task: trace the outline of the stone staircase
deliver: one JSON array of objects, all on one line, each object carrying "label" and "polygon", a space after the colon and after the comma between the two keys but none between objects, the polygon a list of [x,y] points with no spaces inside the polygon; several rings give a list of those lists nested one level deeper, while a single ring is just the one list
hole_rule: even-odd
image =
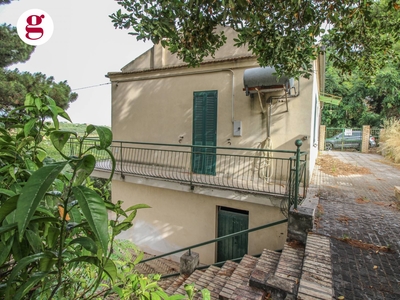
[{"label": "stone staircase", "polygon": [[219,299],[223,300],[234,299],[248,300],[287,299],[316,299],[329,300],[333,299],[329,238],[309,233],[306,246],[296,242],[286,243],[281,253],[269,250],[264,250],[261,256],[257,258],[247,255],[238,263],[228,261],[220,268],[212,266],[203,271],[197,270],[188,277],[180,276],[172,281],[171,279],[160,283],[168,295],[179,294],[185,294],[184,285],[193,283],[198,291],[194,299],[202,299],[200,290],[205,288],[210,291],[211,299]]}]

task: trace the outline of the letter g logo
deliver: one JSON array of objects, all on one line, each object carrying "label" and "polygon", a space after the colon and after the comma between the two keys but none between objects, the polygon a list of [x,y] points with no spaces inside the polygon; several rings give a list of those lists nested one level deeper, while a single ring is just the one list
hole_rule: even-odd
[{"label": "letter g logo", "polygon": [[25,37],[31,40],[37,40],[41,38],[42,37],[44,33],[43,28],[37,26],[41,24],[42,20],[45,16],[44,15],[38,16],[36,15],[32,15],[28,17],[26,21],[28,25],[26,27],[26,33]]},{"label": "letter g logo", "polygon": [[53,22],[49,14],[39,9],[32,9],[25,12],[19,17],[17,25],[17,29],[19,37],[27,44],[37,46],[45,43],[49,40],[52,35],[54,28]]}]

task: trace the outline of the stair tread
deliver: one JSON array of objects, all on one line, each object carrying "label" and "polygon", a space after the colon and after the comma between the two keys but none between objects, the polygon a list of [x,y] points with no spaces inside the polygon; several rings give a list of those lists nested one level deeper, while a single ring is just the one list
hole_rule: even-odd
[{"label": "stair tread", "polygon": [[210,282],[206,288],[210,291],[211,300],[212,299],[218,299],[219,295],[226,283],[229,278],[235,270],[239,264],[232,261],[226,261],[214,278],[212,282]]},{"label": "stair tread", "polygon": [[[167,287],[166,288],[166,290],[164,289],[167,294],[170,295],[174,294],[175,292],[182,284],[187,278],[188,277],[184,275],[180,275],[177,279],[176,277],[175,280]],[[163,285],[164,286],[165,288],[165,285]]]},{"label": "stair tread", "polygon": [[195,285],[195,287],[198,291],[196,295],[195,294],[194,299],[202,299],[202,295],[201,290],[205,288],[209,285],[211,281],[213,281],[220,270],[220,268],[215,266],[211,266],[206,269],[206,270],[196,282]]},{"label": "stair tread", "polygon": [[255,267],[257,263],[258,259],[254,257],[249,255],[245,255],[226,283],[222,289],[220,293],[219,299],[230,299],[234,293],[236,289],[240,288],[240,287],[248,285],[249,278],[251,273]]},{"label": "stair tread", "polygon": [[201,276],[202,276],[203,272],[204,271],[195,270],[179,287],[176,291],[175,294],[182,294],[182,295],[186,294],[185,290],[184,288],[185,284],[189,284],[196,283]]},{"label": "stair tread", "polygon": [[262,254],[257,263],[255,268],[252,273],[250,277],[250,285],[257,288],[263,288],[268,277],[272,275],[275,271],[277,267],[281,253],[267,249],[264,249]]}]

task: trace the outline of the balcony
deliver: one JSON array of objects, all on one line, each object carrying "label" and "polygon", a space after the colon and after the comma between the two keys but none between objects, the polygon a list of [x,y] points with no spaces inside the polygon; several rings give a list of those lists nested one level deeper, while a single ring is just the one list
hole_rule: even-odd
[{"label": "balcony", "polygon": [[[288,205],[299,202],[306,195],[307,187],[306,165],[307,161],[307,152],[301,152],[299,146],[293,151],[224,147],[151,143],[118,141],[114,141],[109,149],[115,158],[115,174],[119,174],[123,178],[128,175],[186,184],[191,187],[198,186],[215,188],[264,195],[270,195],[286,198],[290,201],[282,201],[282,209],[286,210]],[[90,153],[96,157],[96,164],[95,169],[99,171],[111,171],[113,167],[113,161],[106,151],[92,149]],[[70,147],[71,155],[77,154],[77,141],[70,140]],[[83,146],[84,150],[96,145],[97,140],[86,140]]]}]

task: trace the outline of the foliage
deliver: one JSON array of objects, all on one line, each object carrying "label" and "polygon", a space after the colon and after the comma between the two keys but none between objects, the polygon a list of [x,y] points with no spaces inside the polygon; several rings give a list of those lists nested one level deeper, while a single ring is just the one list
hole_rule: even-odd
[{"label": "foliage", "polygon": [[9,25],[4,24],[0,26],[0,68],[7,67],[15,63],[22,62],[29,60],[31,53],[34,51],[35,47],[27,44],[20,39],[17,32],[16,28]]},{"label": "foliage", "polygon": [[392,120],[385,122],[384,130],[381,135],[380,140],[384,142],[380,144],[380,148],[382,152],[387,157],[392,160],[396,163],[400,163],[400,121],[392,119]]},{"label": "foliage", "polygon": [[398,64],[390,62],[385,68],[378,70],[375,76],[369,81],[365,80],[360,70],[355,70],[351,75],[343,76],[338,69],[334,68],[332,64],[328,62],[326,72],[325,91],[330,94],[343,97],[341,104],[337,107],[329,104],[325,105],[322,116],[322,123],[332,127],[361,127],[362,125],[381,126],[385,120],[395,117],[400,118],[400,69]]},{"label": "foliage", "polygon": [[17,69],[13,70],[2,69],[0,72],[0,110],[5,111],[10,111],[15,107],[22,104],[18,102],[28,93],[38,94],[43,91],[54,100],[58,106],[64,109],[68,108],[70,103],[74,102],[78,98],[78,93],[71,92],[71,88],[67,83],[67,81],[55,82],[52,76],[48,77],[40,72],[32,74],[28,72],[21,72]]},{"label": "foliage", "polygon": [[[126,261],[115,255],[116,250],[115,237],[122,232],[130,228],[138,210],[149,207],[144,204],[138,204],[123,210],[121,201],[111,202],[108,186],[109,182],[95,181],[89,177],[95,166],[97,153],[102,152],[107,153],[115,168],[115,160],[109,149],[112,141],[112,134],[109,128],[100,126],[88,125],[81,137],[75,131],[60,130],[58,118],[70,119],[63,109],[57,107],[55,101],[46,95],[27,94],[24,105],[11,112],[6,118],[0,120],[0,299],[95,299],[117,294],[123,299],[131,299],[131,294],[140,300],[157,299],[184,299],[182,295],[168,297],[158,285],[159,275],[147,277],[135,272],[135,265],[143,258],[143,253],[138,255],[136,261]],[[64,159],[59,161],[52,159],[40,144],[46,136]],[[71,153],[68,141],[72,136],[76,138],[77,147]],[[90,140],[88,147],[84,145],[89,135],[98,132],[98,141]],[[47,117],[53,118],[53,124],[46,121]],[[115,215],[113,219],[108,218],[109,213]]]},{"label": "foliage", "polygon": [[[393,50],[393,44],[399,40],[399,5],[393,0],[376,1],[372,0],[358,1],[354,0],[314,1],[259,1],[239,0],[235,1],[217,0],[154,1],[150,0],[117,0],[124,10],[119,10],[110,16],[115,27],[134,30],[129,34],[136,35],[138,40],[150,40],[156,44],[160,43],[191,66],[196,66],[207,56],[212,56],[227,41],[223,31],[216,29],[220,26],[232,27],[238,34],[235,46],[247,45],[250,51],[256,55],[261,66],[274,66],[278,73],[298,77],[302,75],[308,78],[312,73],[312,61],[316,58],[322,47],[331,51],[334,65],[345,71],[351,71],[357,66],[370,72],[385,64],[387,59],[397,57],[398,53]],[[322,39],[325,45],[320,45]]]}]

